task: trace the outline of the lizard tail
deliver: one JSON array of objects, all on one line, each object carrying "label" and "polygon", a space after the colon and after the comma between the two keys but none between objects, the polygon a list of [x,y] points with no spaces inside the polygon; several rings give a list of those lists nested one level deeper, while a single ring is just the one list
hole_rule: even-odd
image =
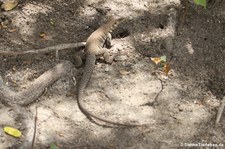
[{"label": "lizard tail", "polygon": [[89,54],[88,53],[85,64],[84,72],[82,76],[81,81],[79,85],[78,92],[78,97],[77,102],[80,109],[89,119],[91,115],[91,117],[104,122],[107,123],[114,124],[112,125],[117,125],[125,127],[132,127],[139,126],[141,125],[133,124],[127,124],[116,122],[111,121],[97,116],[95,115],[85,107],[84,98],[84,91],[87,85],[87,84],[91,77],[92,72],[93,72],[95,65],[96,58],[95,55]]},{"label": "lizard tail", "polygon": [[89,118],[91,117],[104,122],[107,123],[109,123],[115,125],[126,127],[134,127],[139,126],[141,125],[135,124],[128,124],[116,122],[108,120],[105,119],[95,115],[90,111],[85,108],[84,103],[82,99],[78,99],[78,105],[81,111]]}]

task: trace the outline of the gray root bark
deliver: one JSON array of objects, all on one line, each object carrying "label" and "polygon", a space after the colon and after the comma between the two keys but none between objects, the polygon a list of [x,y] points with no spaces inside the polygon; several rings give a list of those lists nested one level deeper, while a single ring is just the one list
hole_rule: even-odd
[{"label": "gray root bark", "polygon": [[26,106],[31,103],[38,99],[41,96],[45,89],[51,85],[56,81],[67,74],[74,66],[70,61],[65,61],[57,65],[51,69],[47,71],[35,80],[29,84],[27,88],[22,91],[18,92],[15,92],[9,89],[7,85],[4,82],[1,76],[0,77],[0,99],[2,103],[9,106],[18,105],[22,106]]},{"label": "gray root bark", "polygon": [[225,96],[224,96],[218,109],[216,120],[216,125],[219,124],[221,118],[225,105]]},{"label": "gray root bark", "polygon": [[79,43],[75,43],[61,44],[53,46],[40,49],[35,50],[21,51],[16,52],[10,51],[0,51],[0,55],[3,56],[16,56],[28,54],[41,54],[46,53],[53,52],[61,50],[69,49],[73,48],[77,51],[79,51],[82,47],[83,49],[86,43],[84,42],[77,42]]}]

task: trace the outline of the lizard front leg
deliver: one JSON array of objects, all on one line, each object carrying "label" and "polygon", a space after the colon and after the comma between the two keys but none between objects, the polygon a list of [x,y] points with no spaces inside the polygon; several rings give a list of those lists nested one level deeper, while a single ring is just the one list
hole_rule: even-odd
[{"label": "lizard front leg", "polygon": [[77,55],[74,55],[73,60],[74,58],[74,64],[76,68],[78,68],[82,66],[83,62],[81,57]]},{"label": "lizard front leg", "polygon": [[112,63],[114,59],[114,55],[110,54],[108,50],[108,48],[111,48],[112,46],[111,42],[112,36],[109,32],[106,36],[104,44],[103,43],[102,47],[96,46],[98,47],[93,47],[93,49],[95,49],[94,53],[92,54],[96,55],[97,58],[103,57],[105,62],[110,64]]},{"label": "lizard front leg", "polygon": [[[110,53],[107,49],[106,49],[104,55],[103,53],[103,57],[105,61],[105,62],[111,64],[113,62],[115,55]],[[109,33],[108,32],[106,39],[105,44],[104,44],[106,48],[110,48],[112,47],[111,38],[112,40],[112,35]]]},{"label": "lizard front leg", "polygon": [[109,52],[107,48],[100,48],[102,49],[98,49],[97,52],[93,53],[95,54],[97,59],[103,60],[104,58],[104,62],[111,64],[113,62],[114,58],[115,57],[111,54]]}]

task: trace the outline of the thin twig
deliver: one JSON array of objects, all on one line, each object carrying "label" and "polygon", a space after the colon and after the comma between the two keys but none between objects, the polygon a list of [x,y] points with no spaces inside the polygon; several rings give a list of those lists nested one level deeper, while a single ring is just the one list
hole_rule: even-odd
[{"label": "thin twig", "polygon": [[188,6],[188,0],[185,0],[184,5],[184,10],[183,14],[181,18],[181,21],[179,22],[181,22],[179,26],[178,31],[181,31],[182,30],[186,20],[188,9],[189,4]]},{"label": "thin twig", "polygon": [[161,88],[159,92],[157,94],[154,99],[154,105],[157,105],[158,103],[158,101],[157,100],[159,95],[160,95],[164,88],[163,81],[162,80],[158,78],[159,79],[161,84]]},{"label": "thin twig", "polygon": [[153,102],[148,102],[144,104],[140,105],[143,106],[155,106],[159,103],[158,102],[157,100],[159,95],[160,95],[164,88],[163,81],[162,80],[158,78],[158,80],[160,80],[161,85],[161,89],[160,90],[156,95],[154,98]]},{"label": "thin twig", "polygon": [[218,109],[218,111],[216,119],[216,125],[220,123],[219,122],[221,118],[225,105],[225,95],[221,101],[221,103]]},{"label": "thin twig", "polygon": [[40,49],[35,50],[21,51],[14,52],[12,51],[1,51],[0,49],[0,55],[3,56],[15,56],[29,54],[36,54],[52,52],[62,50],[73,48],[74,48],[78,51],[85,46],[86,43],[84,42],[77,42],[79,43],[75,43],[61,44],[53,46]]},{"label": "thin twig", "polygon": [[37,105],[35,106],[36,114],[35,112],[34,126],[34,131],[33,136],[31,149],[34,149],[35,141],[36,134],[37,124]]}]

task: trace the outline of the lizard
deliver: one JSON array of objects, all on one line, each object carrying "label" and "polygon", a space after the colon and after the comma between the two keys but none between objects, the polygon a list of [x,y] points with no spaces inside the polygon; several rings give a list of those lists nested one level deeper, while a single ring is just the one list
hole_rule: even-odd
[{"label": "lizard", "polygon": [[85,49],[87,55],[86,58],[83,75],[82,75],[78,88],[77,100],[78,106],[83,113],[89,118],[94,118],[104,122],[107,123],[120,126],[129,127],[140,126],[136,124],[128,124],[116,122],[111,121],[97,116],[91,112],[86,108],[85,109],[84,96],[84,91],[91,77],[92,73],[94,69],[97,56],[106,54],[106,50],[103,46],[108,43],[108,44],[112,44],[109,42],[109,38],[108,38],[110,34],[124,18],[111,16],[109,20],[92,33],[88,38],[86,42]]}]

